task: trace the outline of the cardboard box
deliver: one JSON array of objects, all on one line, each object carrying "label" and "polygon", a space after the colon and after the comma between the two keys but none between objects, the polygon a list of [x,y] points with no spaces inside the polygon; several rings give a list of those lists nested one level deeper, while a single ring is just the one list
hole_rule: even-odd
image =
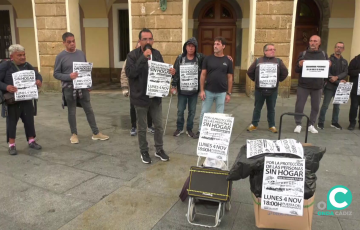
[{"label": "cardboard box", "polygon": [[252,194],[253,200],[256,225],[259,228],[283,229],[300,230],[311,230],[313,214],[315,193],[310,199],[304,201],[303,216],[294,216],[283,214],[277,213],[270,211],[261,209],[261,198],[256,198],[255,194]]}]

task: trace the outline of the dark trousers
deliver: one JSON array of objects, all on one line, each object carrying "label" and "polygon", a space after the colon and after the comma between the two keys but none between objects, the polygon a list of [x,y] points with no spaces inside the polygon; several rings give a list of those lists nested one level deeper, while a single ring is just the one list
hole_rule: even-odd
[{"label": "dark trousers", "polygon": [[[324,91],[324,97],[322,106],[320,112],[319,119],[319,123],[323,123],[325,122],[325,118],[326,112],[328,108],[332,98],[335,96],[336,90],[337,89],[330,90],[332,89],[325,88]],[[333,107],[332,119],[332,123],[338,123],[339,114],[340,110],[340,105],[338,104],[334,104]]]},{"label": "dark trousers", "polygon": [[260,90],[255,90],[255,99],[253,115],[252,124],[257,127],[260,120],[262,108],[266,100],[267,110],[267,119],[269,127],[270,128],[275,126],[275,109],[278,92],[277,90],[272,93],[272,94],[268,96],[264,96]]},{"label": "dark trousers", "polygon": [[[311,96],[311,102],[310,125],[314,125],[316,122],[317,116],[319,112],[320,104],[321,101],[322,89],[305,89],[307,88],[298,87],[297,90],[297,98],[295,108],[295,113],[303,113],[306,102],[309,95]],[[297,125],[301,125],[302,117],[296,116],[295,117],[295,121]]]},{"label": "dark trousers", "polygon": [[[136,122],[136,111],[134,106],[131,102],[130,104],[130,109],[131,123],[133,128],[136,128],[137,127]],[[149,111],[148,110],[147,119],[147,124],[149,128],[152,127],[152,119]]]},{"label": "dark trousers", "polygon": [[149,111],[154,124],[155,134],[154,132],[154,137],[155,147],[157,151],[163,149],[163,137],[162,114],[162,103],[157,101],[158,100],[151,99],[150,105],[145,107],[135,106],[136,113],[137,117],[138,133],[138,137],[139,147],[141,152],[149,151],[148,144],[147,139],[146,141],[147,121],[147,115]]},{"label": "dark trousers", "polygon": [[20,101],[15,104],[11,105],[8,105],[8,116],[6,117],[7,133],[7,142],[9,142],[9,139],[16,139],[16,134],[17,124],[20,117],[24,125],[25,133],[27,140],[29,140],[29,137],[36,137],[34,122],[34,109],[32,101]]},{"label": "dark trousers", "polygon": [[[349,121],[351,125],[356,125],[356,119],[359,113],[358,121],[360,124],[360,96],[352,93],[350,96],[351,100],[351,104],[349,114]],[[359,108],[359,112],[358,114],[358,110]]]},{"label": "dark trousers", "polygon": [[177,129],[179,130],[183,130],[184,126],[184,112],[186,108],[186,105],[188,105],[188,110],[187,125],[186,129],[188,130],[192,130],[193,128],[193,123],[196,112],[196,108],[198,95],[196,92],[196,94],[190,95],[185,95],[179,94],[178,97],[178,103],[177,108],[178,106],[177,119]]},{"label": "dark trousers", "polygon": [[77,134],[76,114],[76,110],[77,100],[79,100],[80,103],[85,112],[87,119],[88,122],[91,128],[94,135],[97,135],[99,132],[98,128],[96,124],[95,117],[90,101],[90,94],[88,90],[86,89],[82,89],[82,98],[79,98],[78,94],[76,99],[74,99],[73,94],[73,89],[71,88],[65,88],[64,90],[64,94],[68,109],[68,120],[72,134]]}]

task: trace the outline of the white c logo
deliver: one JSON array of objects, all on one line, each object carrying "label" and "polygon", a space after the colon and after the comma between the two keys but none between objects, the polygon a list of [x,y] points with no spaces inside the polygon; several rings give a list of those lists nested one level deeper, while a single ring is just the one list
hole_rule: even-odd
[{"label": "white c logo", "polygon": [[343,208],[347,206],[349,204],[345,201],[341,203],[336,202],[335,197],[336,194],[340,192],[344,194],[345,194],[349,191],[347,189],[339,187],[340,188],[336,188],[330,192],[329,196],[329,200],[332,205],[336,208]]}]

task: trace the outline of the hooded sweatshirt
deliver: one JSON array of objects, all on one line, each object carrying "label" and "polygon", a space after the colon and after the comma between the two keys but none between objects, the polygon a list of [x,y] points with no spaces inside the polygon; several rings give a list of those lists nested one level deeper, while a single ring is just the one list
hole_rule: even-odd
[{"label": "hooded sweatshirt", "polygon": [[353,82],[353,85],[351,93],[353,94],[357,94],[358,85],[358,81],[360,72],[360,55],[357,56],[351,60],[350,65],[349,63],[348,71],[350,78],[350,82]]},{"label": "hooded sweatshirt", "polygon": [[[178,56],[174,64],[174,68],[176,71],[175,75],[173,75],[172,84],[173,87],[177,87],[179,94],[186,95],[191,95],[196,94],[199,92],[200,86],[200,78],[202,62],[205,56],[201,53],[197,53],[198,45],[196,38],[192,37],[188,41],[184,43],[183,48],[183,53]],[[192,64],[190,63],[195,63],[197,64],[199,68],[198,73],[198,89],[196,90],[188,91],[184,91],[180,89],[180,65],[187,64]],[[189,43],[193,44],[195,47],[194,59],[189,62],[185,61],[187,60],[187,52],[186,47]]]}]

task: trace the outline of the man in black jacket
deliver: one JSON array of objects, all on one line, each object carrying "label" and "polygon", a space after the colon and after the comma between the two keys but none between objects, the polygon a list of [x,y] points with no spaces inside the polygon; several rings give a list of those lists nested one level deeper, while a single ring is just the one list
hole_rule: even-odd
[{"label": "man in black jacket", "polygon": [[[356,118],[358,113],[358,109],[360,104],[360,93],[358,89],[358,84],[360,72],[360,55],[359,55],[354,58],[351,61],[349,65],[348,71],[350,78],[350,82],[353,82],[353,85],[350,97],[351,97],[351,105],[349,115],[349,120],[350,124],[348,128],[350,130],[354,130],[356,123]],[[359,119],[358,117],[359,125],[359,130],[360,128],[360,110],[359,113]]]},{"label": "man in black jacket", "polygon": [[[148,152],[149,150],[146,138],[147,122],[147,114],[149,110],[152,118],[155,130],[154,139],[156,151],[155,156],[159,158],[163,161],[168,161],[169,158],[163,149],[163,137],[162,114],[162,100],[158,97],[150,97],[146,95],[149,66],[148,62],[150,57],[153,61],[164,62],[162,56],[159,51],[153,48],[147,48],[146,50],[144,46],[153,45],[153,37],[152,32],[148,29],[144,28],[139,32],[140,47],[131,51],[127,56],[126,71],[126,75],[129,79],[130,93],[130,101],[135,107],[137,115],[138,131],[138,138],[142,162],[148,164],[152,162]],[[175,69],[173,68],[169,69],[170,74],[175,75]]]},{"label": "man in black jacket", "polygon": [[[303,113],[306,102],[309,95],[311,96],[311,109],[309,129],[310,133],[318,133],[314,126],[318,115],[320,106],[322,91],[324,84],[324,78],[307,78],[302,77],[302,73],[303,63],[306,60],[328,60],[327,54],[319,48],[321,44],[321,39],[318,35],[313,35],[309,41],[309,49],[305,51],[301,52],[298,58],[296,67],[295,68],[295,72],[299,74],[298,86],[297,91],[297,98],[295,108],[295,113]],[[302,128],[301,123],[302,117],[295,116],[296,127],[294,130],[295,133],[300,133]]]},{"label": "man in black jacket", "polygon": [[[330,68],[330,75],[325,84],[324,91],[324,96],[323,103],[321,109],[317,127],[320,129],[324,129],[325,115],[331,100],[335,95],[338,86],[341,80],[345,79],[348,74],[348,61],[343,58],[341,54],[344,50],[344,42],[338,42],[335,46],[335,53],[330,56],[330,60],[332,64]],[[333,109],[331,127],[342,130],[342,128],[338,122],[339,115],[340,109],[340,104],[334,104]]]},{"label": "man in black jacket", "polygon": [[255,82],[255,102],[252,122],[246,131],[252,131],[256,130],[261,116],[261,111],[265,101],[266,101],[268,113],[267,116],[269,126],[269,130],[274,133],[278,133],[275,126],[275,111],[276,101],[278,93],[278,87],[279,83],[285,80],[288,75],[288,70],[281,59],[275,57],[275,52],[276,50],[274,44],[266,44],[263,48],[264,56],[255,60],[249,68],[247,73],[250,79]]},{"label": "man in black jacket", "polygon": [[[14,104],[7,105],[7,114],[6,118],[7,130],[7,140],[9,144],[9,155],[17,155],[16,145],[15,147],[16,132],[17,124],[20,117],[24,124],[25,132],[29,147],[33,149],[39,150],[43,147],[36,143],[35,138],[36,137],[34,121],[34,106],[32,100],[26,100],[24,101],[18,101]],[[42,77],[26,60],[25,51],[24,47],[18,44],[14,44],[9,47],[9,53],[12,61],[6,61],[1,63],[0,68],[0,90],[4,93],[13,93],[17,92],[17,88],[14,85],[12,74],[19,71],[26,70],[32,70],[35,72],[36,84],[38,88],[42,86]]]}]

